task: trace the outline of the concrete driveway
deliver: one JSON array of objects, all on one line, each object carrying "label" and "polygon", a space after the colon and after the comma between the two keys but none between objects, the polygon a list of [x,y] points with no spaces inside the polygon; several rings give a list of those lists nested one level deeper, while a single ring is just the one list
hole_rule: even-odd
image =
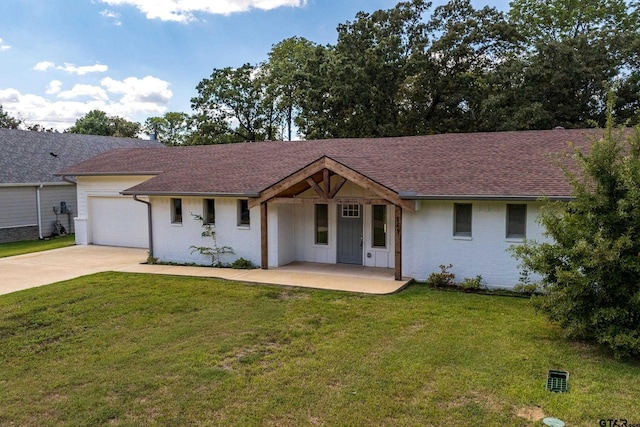
[{"label": "concrete driveway", "polygon": [[401,281],[394,280],[394,269],[328,264],[319,264],[295,262],[282,267],[268,269],[240,270],[220,268],[167,265],[153,265],[141,264],[146,261],[148,253],[146,249],[127,248],[89,245],[79,245],[64,248],[4,258],[0,258],[0,295],[96,273],[108,271],[218,278],[246,282],[343,291],[373,294],[386,294],[397,292],[411,282],[411,277]]},{"label": "concrete driveway", "polygon": [[147,260],[147,249],[142,249],[98,246],[70,246],[70,247],[4,258],[0,258],[0,295],[25,289],[105,271],[118,271],[134,265],[138,265]]}]

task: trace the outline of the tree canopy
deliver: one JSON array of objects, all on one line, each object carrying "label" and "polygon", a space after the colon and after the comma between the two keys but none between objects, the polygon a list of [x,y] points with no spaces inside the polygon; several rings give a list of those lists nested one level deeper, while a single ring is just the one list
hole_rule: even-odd
[{"label": "tree canopy", "polygon": [[117,116],[110,117],[104,111],[98,110],[92,110],[82,117],[76,120],[75,124],[65,131],[69,133],[96,135],[119,137],[126,137],[133,138],[137,137],[141,130],[141,125],[136,122],[132,122]]},{"label": "tree canopy", "polygon": [[203,79],[197,86],[198,95],[192,99],[199,137],[202,141],[219,142],[289,138],[294,128],[301,137],[309,139],[336,137],[368,137],[458,132],[591,127],[605,125],[607,91],[615,89],[617,102],[611,114],[618,123],[637,121],[640,98],[640,21],[637,1],[611,0],[514,0],[507,14],[490,7],[475,9],[468,0],[453,0],[435,8],[424,0],[409,0],[397,4],[394,8],[367,13],[359,12],[353,21],[339,24],[337,44],[323,46],[295,36],[274,45],[265,63],[234,68],[214,69],[210,78]]},{"label": "tree canopy", "polygon": [[12,116],[8,113],[4,111],[2,104],[0,104],[0,128],[18,129],[22,123],[22,120],[19,119]]}]

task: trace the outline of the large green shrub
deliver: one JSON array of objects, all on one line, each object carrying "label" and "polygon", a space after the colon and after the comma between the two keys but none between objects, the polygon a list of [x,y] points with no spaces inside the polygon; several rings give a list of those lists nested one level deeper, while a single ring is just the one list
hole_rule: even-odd
[{"label": "large green shrub", "polygon": [[514,255],[522,261],[523,269],[541,274],[540,288],[544,295],[539,298],[540,305],[552,320],[559,322],[571,337],[596,341],[612,350],[617,357],[640,356],[640,127],[633,129],[614,129],[609,125],[602,138],[593,142],[588,153],[575,148],[572,159],[576,159],[580,167],[572,173],[568,164],[563,166],[572,186],[574,198],[568,202],[545,202],[539,219],[552,241],[544,243],[528,241],[524,245],[513,248]]}]

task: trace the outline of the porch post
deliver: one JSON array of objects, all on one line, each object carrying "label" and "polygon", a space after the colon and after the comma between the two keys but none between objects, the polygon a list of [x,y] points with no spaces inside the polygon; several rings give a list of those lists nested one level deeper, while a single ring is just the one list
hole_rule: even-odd
[{"label": "porch post", "polygon": [[267,207],[267,202],[262,202],[260,205],[261,231],[261,269],[268,269],[268,230]]},{"label": "porch post", "polygon": [[395,280],[402,280],[402,207],[395,204]]}]

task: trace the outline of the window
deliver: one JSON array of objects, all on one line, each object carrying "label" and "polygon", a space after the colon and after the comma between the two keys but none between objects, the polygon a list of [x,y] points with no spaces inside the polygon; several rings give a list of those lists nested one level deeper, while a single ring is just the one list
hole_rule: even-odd
[{"label": "window", "polygon": [[170,201],[171,209],[171,219],[172,223],[179,224],[183,223],[182,222],[182,199],[178,198],[171,198],[171,203]]},{"label": "window", "polygon": [[386,247],[387,217],[387,205],[372,205],[372,223],[373,247]]},{"label": "window", "polygon": [[248,206],[248,200],[238,200],[238,226],[250,226],[250,214]]},{"label": "window", "polygon": [[214,199],[205,199],[203,208],[204,208],[203,216],[205,225],[206,224],[215,224],[215,204]]},{"label": "window", "polygon": [[358,204],[345,204],[343,205],[342,206],[342,217],[359,218],[360,216],[360,205]]},{"label": "window", "polygon": [[526,204],[507,204],[507,225],[506,238],[526,238]]},{"label": "window", "polygon": [[324,204],[315,204],[315,244],[328,244],[328,205]]},{"label": "window", "polygon": [[471,237],[472,233],[472,204],[458,204],[457,202],[454,206],[454,236],[466,236]]}]

